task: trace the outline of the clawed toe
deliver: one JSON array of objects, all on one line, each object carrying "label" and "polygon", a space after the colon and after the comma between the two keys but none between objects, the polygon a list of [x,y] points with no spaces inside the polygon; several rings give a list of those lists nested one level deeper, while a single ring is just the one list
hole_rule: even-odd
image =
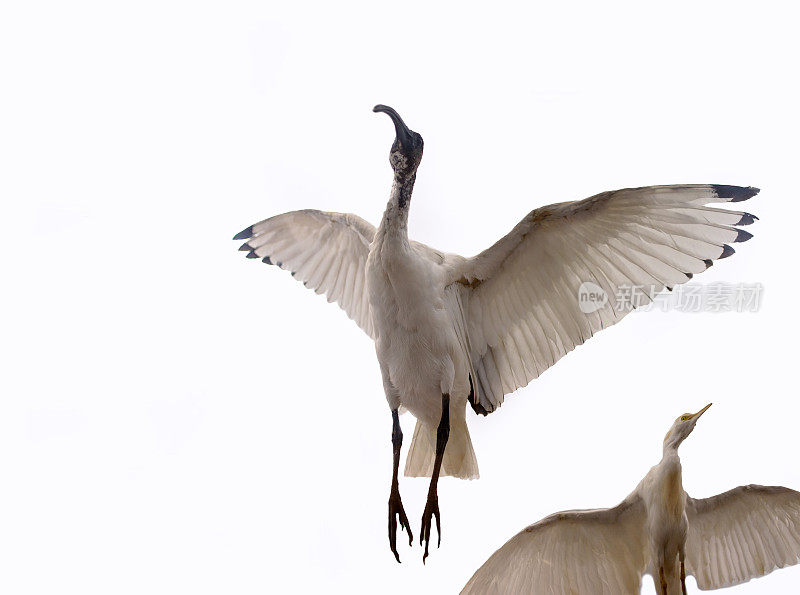
[{"label": "clawed toe", "polygon": [[409,546],[413,545],[413,537],[409,522],[403,507],[399,493],[391,493],[389,501],[388,534],[389,533],[390,548],[399,564],[401,561],[396,547],[397,537],[397,525],[399,521],[400,529],[408,532],[409,540]]},{"label": "clawed toe", "polygon": [[424,545],[423,564],[429,554],[429,545],[431,534],[431,521],[435,518],[438,539],[437,544],[438,548],[441,543],[441,535],[440,514],[438,504],[438,497],[429,495],[423,515],[420,536],[420,545]]}]

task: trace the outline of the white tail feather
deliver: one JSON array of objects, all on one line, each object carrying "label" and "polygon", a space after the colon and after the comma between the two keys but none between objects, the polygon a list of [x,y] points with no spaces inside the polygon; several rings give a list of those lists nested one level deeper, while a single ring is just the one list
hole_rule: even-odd
[{"label": "white tail feather", "polygon": [[[468,428],[464,419],[451,419],[451,427],[440,474],[442,476],[451,476],[463,479],[477,479],[479,475],[478,467]],[[432,474],[435,456],[436,434],[436,428],[431,428],[417,420],[409,451],[407,456],[404,474],[408,477],[430,477]]]}]

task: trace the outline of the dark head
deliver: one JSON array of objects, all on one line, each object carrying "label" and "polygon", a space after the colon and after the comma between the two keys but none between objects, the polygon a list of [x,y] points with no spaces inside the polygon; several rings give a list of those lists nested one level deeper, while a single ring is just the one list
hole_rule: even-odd
[{"label": "dark head", "polygon": [[379,104],[374,107],[372,111],[386,113],[393,121],[396,132],[396,137],[390,152],[390,163],[395,173],[395,177],[401,181],[413,177],[421,161],[423,150],[423,140],[421,136],[407,127],[400,116],[393,108]]}]

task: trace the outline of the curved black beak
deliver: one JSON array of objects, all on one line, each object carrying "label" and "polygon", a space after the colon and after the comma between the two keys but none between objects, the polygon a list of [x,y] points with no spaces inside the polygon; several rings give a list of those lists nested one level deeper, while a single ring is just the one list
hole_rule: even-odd
[{"label": "curved black beak", "polygon": [[373,112],[379,112],[386,113],[392,120],[394,124],[396,132],[396,137],[405,148],[410,148],[411,144],[411,139],[410,130],[396,111],[392,108],[386,105],[378,104],[373,108]]}]

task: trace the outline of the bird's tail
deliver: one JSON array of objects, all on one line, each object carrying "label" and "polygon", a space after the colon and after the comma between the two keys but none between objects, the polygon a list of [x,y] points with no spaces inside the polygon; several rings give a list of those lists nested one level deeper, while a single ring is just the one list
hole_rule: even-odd
[{"label": "bird's tail", "polygon": [[[466,421],[462,419],[451,419],[449,436],[445,451],[440,476],[451,476],[463,479],[477,479],[479,475],[477,462]],[[405,476],[412,477],[431,477],[434,465],[436,438],[436,428],[431,428],[422,422],[417,420],[406,462],[405,471]]]}]

